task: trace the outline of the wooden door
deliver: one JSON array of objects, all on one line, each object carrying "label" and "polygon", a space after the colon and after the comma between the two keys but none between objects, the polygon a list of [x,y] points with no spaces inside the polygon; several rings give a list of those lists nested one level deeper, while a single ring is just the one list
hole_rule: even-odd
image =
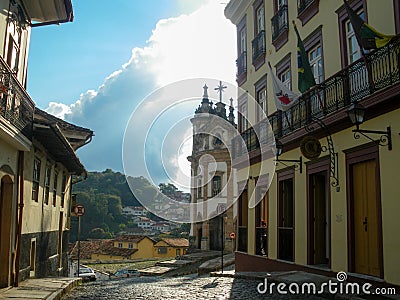
[{"label": "wooden door", "polygon": [[294,261],[294,192],[293,179],[279,180],[278,213],[278,258],[283,260]]},{"label": "wooden door", "polygon": [[11,229],[12,203],[13,187],[13,183],[10,177],[7,175],[1,179],[0,198],[0,288],[6,287],[10,285],[10,266],[11,262],[10,258],[11,236]]},{"label": "wooden door", "polygon": [[313,260],[314,264],[328,264],[327,249],[327,212],[326,177],[322,174],[316,174],[312,176],[313,191],[312,189],[313,211],[312,222],[314,222],[313,231],[314,259]]},{"label": "wooden door", "polygon": [[379,277],[381,273],[379,261],[379,232],[380,228],[378,220],[378,210],[376,178],[376,160],[370,160],[352,165],[353,182],[352,186],[353,190],[353,217],[354,239],[354,271],[357,273],[367,274]]}]

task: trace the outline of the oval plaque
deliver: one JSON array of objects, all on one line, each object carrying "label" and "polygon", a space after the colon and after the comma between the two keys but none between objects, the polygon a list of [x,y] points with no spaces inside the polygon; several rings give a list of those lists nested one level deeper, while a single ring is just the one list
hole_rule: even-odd
[{"label": "oval plaque", "polygon": [[313,136],[307,136],[302,139],[302,140],[300,144],[300,149],[304,157],[305,157],[310,160],[313,160],[319,157],[321,153],[322,149],[321,145],[318,139]]}]

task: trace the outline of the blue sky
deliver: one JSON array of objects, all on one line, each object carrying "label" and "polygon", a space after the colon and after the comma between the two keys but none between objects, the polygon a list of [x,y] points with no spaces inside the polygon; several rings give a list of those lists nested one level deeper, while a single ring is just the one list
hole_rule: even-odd
[{"label": "blue sky", "polygon": [[[223,15],[224,4],[219,0],[165,0],[143,1],[119,0],[108,1],[90,0],[73,0],[75,18],[73,23],[33,28],[29,56],[28,79],[28,91],[38,107],[66,120],[91,129],[95,131],[93,142],[77,152],[88,170],[103,170],[108,167],[122,172],[122,144],[124,131],[131,114],[140,102],[154,90],[178,80],[200,77],[205,78],[215,78],[234,83],[236,51],[235,28]],[[163,180],[164,172],[160,171],[158,181]],[[203,91],[200,85],[197,91],[200,98]],[[183,143],[178,136],[177,143]],[[171,156],[183,155],[177,152]],[[154,162],[154,166],[159,166],[159,162]],[[218,97],[211,93],[210,97]]]}]

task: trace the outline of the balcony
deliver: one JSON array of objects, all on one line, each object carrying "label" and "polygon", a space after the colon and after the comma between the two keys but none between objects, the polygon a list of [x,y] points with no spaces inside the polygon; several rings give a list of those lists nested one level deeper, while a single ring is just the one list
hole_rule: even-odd
[{"label": "balcony", "polygon": [[265,55],[266,51],[265,38],[265,30],[261,30],[253,40],[252,43],[252,60],[254,67],[255,65],[256,71],[264,62],[265,64]]},{"label": "balcony", "polygon": [[32,139],[32,130],[33,118],[35,106],[33,101],[22,86],[1,56],[0,59],[0,116],[6,120],[12,125],[28,139]]},{"label": "balcony", "polygon": [[237,82],[239,86],[246,81],[247,77],[247,53],[248,52],[244,51],[239,56],[236,61],[237,69]]},{"label": "balcony", "polygon": [[298,0],[297,3],[298,18],[302,21],[302,25],[305,25],[314,15],[318,13],[319,9],[319,0]]},{"label": "balcony", "polygon": [[276,13],[271,20],[272,36],[272,42],[276,49],[277,50],[278,50],[287,42],[288,38],[288,9],[287,5],[282,5]]},{"label": "balcony", "polygon": [[[318,85],[301,95],[298,101],[287,110],[285,115],[281,111],[277,111],[267,117],[274,133],[268,135],[266,120],[262,121],[245,131],[233,140],[233,152],[234,164],[240,163],[240,157],[247,153],[259,151],[265,145],[272,142],[276,137],[295,144],[295,141],[300,139],[307,133],[303,128],[312,122],[313,117],[323,119],[330,129],[338,131],[350,126],[347,115],[346,110],[350,103],[358,101],[366,102],[365,106],[370,108],[371,116],[375,116],[400,106],[398,102],[393,102],[394,96],[400,93],[400,38],[384,47],[371,52],[359,60],[348,66]],[[392,103],[386,104],[387,100]]]}]

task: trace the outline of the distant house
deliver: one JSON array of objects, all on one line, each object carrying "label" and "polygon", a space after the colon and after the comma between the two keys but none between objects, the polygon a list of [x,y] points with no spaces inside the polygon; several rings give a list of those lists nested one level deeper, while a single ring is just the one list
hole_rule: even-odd
[{"label": "distant house", "polygon": [[189,246],[189,242],[187,239],[181,238],[163,238],[163,239],[154,244],[154,257],[171,257],[180,256],[186,253],[186,251]]},{"label": "distant house", "polygon": [[148,218],[146,217],[139,217],[138,223],[138,227],[140,228],[147,229],[151,229],[154,222]]},{"label": "distant house", "polygon": [[153,246],[155,241],[150,238],[146,236],[125,235],[121,235],[114,239],[108,241],[90,255],[92,260],[124,260],[129,259],[152,258],[153,256]]},{"label": "distant house", "polygon": [[127,216],[147,216],[147,211],[144,207],[138,206],[126,206],[128,207],[123,207],[123,214]]},{"label": "distant house", "polygon": [[170,224],[166,223],[155,223],[150,227],[154,230],[162,232],[166,232],[171,230],[172,228]]}]

